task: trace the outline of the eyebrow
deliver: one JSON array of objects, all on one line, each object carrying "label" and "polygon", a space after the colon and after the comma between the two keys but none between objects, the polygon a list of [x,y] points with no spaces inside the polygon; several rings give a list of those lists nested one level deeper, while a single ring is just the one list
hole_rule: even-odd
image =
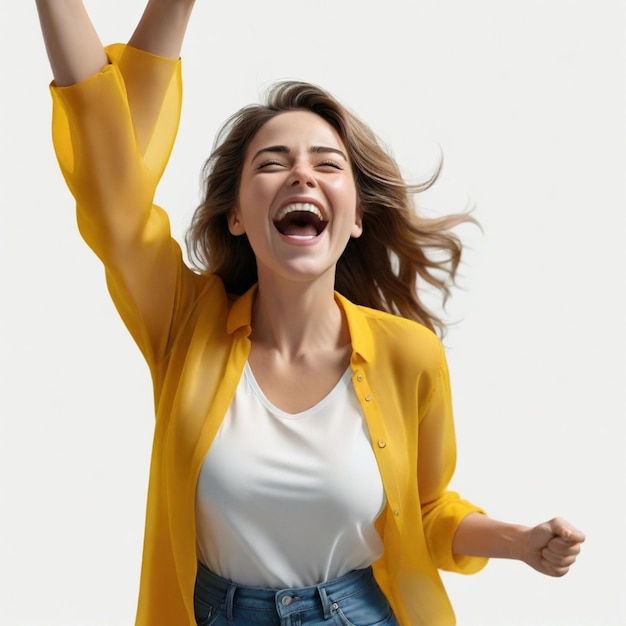
[{"label": "eyebrow", "polygon": [[[330,153],[337,154],[342,157],[346,161],[348,161],[347,157],[340,149],[327,146],[317,145],[309,147],[309,154],[319,154]],[[282,145],[274,145],[265,147],[256,152],[252,159],[253,162],[260,154],[268,152],[271,153],[279,153],[288,154],[292,151],[288,146]]]}]

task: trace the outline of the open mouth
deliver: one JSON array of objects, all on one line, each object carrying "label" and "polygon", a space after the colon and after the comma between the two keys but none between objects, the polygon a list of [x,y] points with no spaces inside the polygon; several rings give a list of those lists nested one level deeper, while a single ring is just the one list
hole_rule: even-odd
[{"label": "open mouth", "polygon": [[318,207],[309,203],[293,203],[282,208],[276,216],[274,220],[274,225],[281,234],[290,237],[300,239],[312,239],[320,235],[326,227],[329,222],[324,220],[322,213]]}]

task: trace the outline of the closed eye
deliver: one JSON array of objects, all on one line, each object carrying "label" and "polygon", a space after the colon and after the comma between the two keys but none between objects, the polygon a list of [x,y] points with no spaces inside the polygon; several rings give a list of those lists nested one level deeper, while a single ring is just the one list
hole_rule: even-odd
[{"label": "closed eye", "polygon": [[273,166],[284,167],[284,163],[281,162],[277,160],[272,159],[263,162],[258,165],[256,169],[263,169],[267,167]]},{"label": "closed eye", "polygon": [[344,169],[343,168],[338,162],[331,160],[326,160],[322,162],[317,164],[318,167],[323,166],[331,167],[340,170]]}]

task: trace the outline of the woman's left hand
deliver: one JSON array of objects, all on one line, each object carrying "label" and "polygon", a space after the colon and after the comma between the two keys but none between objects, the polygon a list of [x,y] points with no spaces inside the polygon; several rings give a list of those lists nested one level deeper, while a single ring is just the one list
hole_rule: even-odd
[{"label": "woman's left hand", "polygon": [[527,542],[519,558],[538,571],[549,576],[559,577],[565,575],[576,560],[581,548],[581,544],[586,540],[584,534],[575,528],[565,520],[557,517],[547,522],[538,525],[530,529],[527,536]]}]

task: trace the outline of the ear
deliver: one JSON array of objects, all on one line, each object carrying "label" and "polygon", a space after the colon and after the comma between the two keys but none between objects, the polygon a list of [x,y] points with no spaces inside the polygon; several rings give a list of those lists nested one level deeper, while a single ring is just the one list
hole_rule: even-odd
[{"label": "ear", "polygon": [[363,230],[362,217],[363,212],[361,206],[357,206],[355,216],[355,222],[352,228],[351,233],[351,238],[359,238],[362,234]]},{"label": "ear", "polygon": [[229,230],[232,235],[235,236],[243,235],[245,233],[245,229],[241,220],[238,204],[228,213],[227,217]]}]

